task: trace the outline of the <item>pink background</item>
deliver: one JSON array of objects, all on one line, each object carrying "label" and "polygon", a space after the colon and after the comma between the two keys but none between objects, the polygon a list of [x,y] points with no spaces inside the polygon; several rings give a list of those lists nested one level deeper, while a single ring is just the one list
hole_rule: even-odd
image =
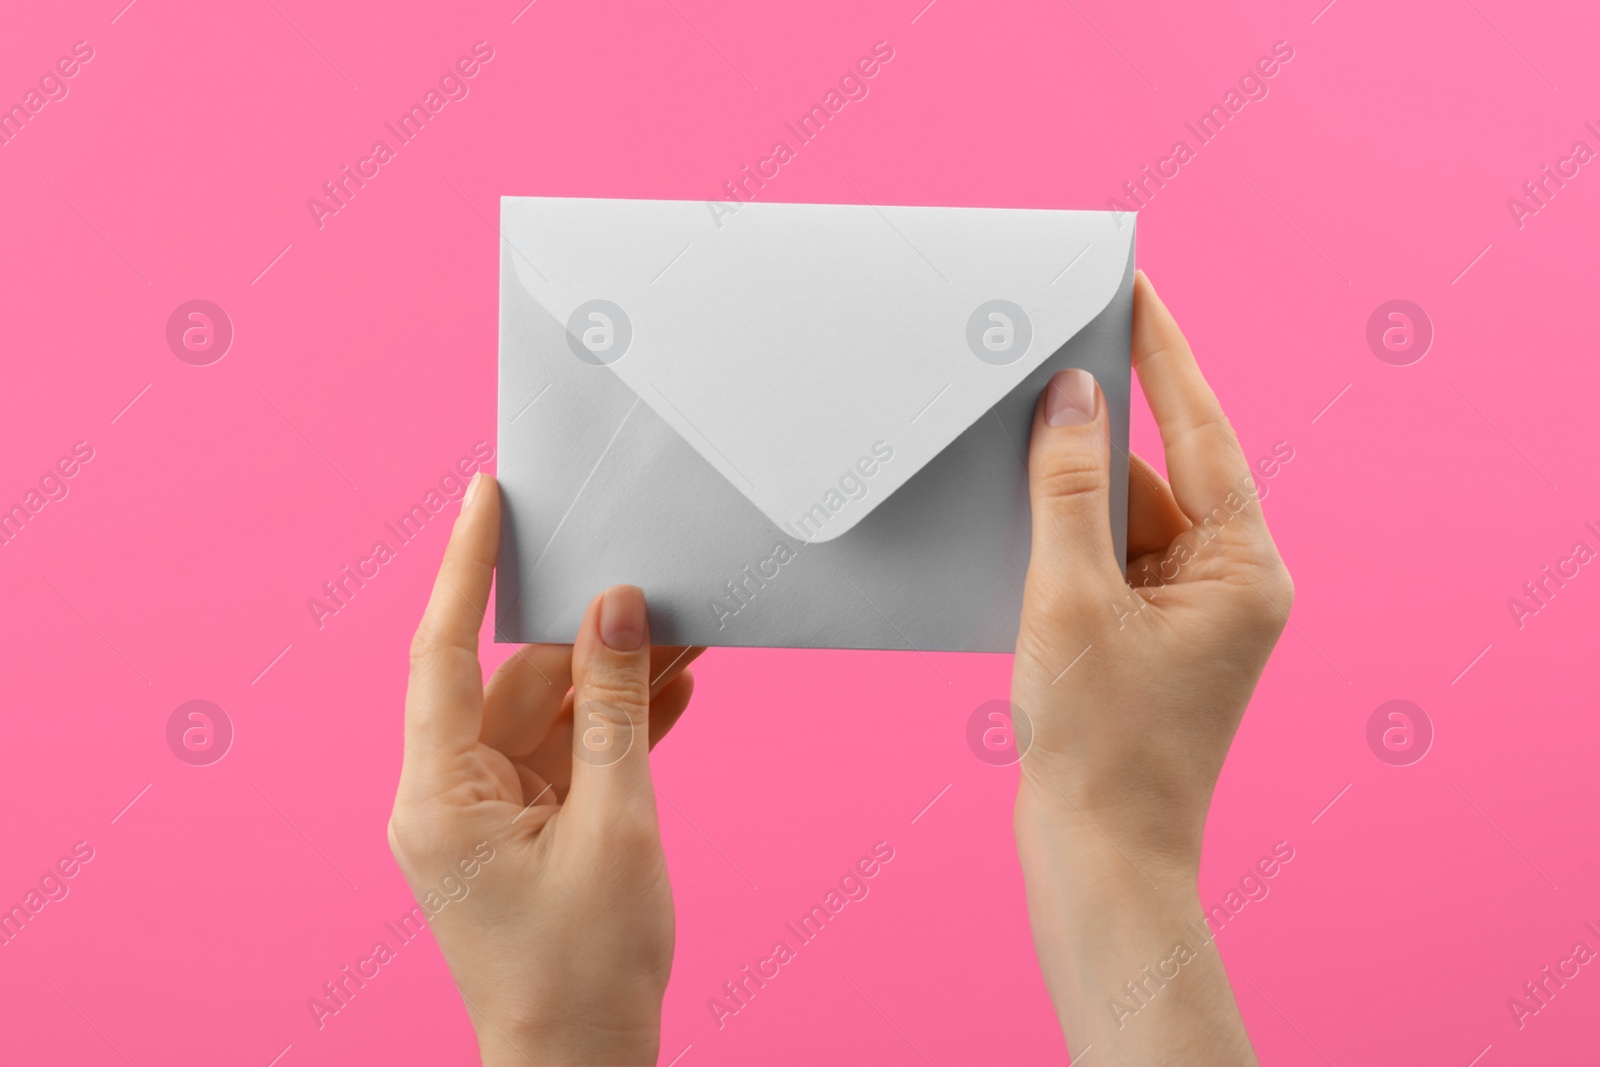
[{"label": "pink background", "polygon": [[[958,0],[747,5],[718,0],[352,5],[75,0],[9,10],[0,40],[0,102],[18,99],[79,39],[96,55],[1,153],[0,504],[10,506],[80,439],[95,456],[0,554],[5,721],[0,905],[15,902],[80,839],[96,856],[0,955],[6,1063],[300,1065],[469,1061],[472,1035],[431,936],[412,944],[319,1032],[305,1003],[410,905],[383,834],[399,763],[405,651],[446,534],[436,522],[319,632],[305,603],[478,440],[495,440],[497,198],[504,193],[710,199],[880,39],[896,56],[762,195],[788,200],[923,204],[1096,208],[1171,146],[1277,40],[1295,57],[1141,213],[1139,257],[1184,325],[1252,458],[1286,440],[1295,456],[1271,482],[1266,508],[1299,590],[1293,619],[1242,726],[1213,808],[1201,889],[1211,905],[1279,840],[1296,856],[1218,936],[1252,1035],[1266,1063],[1544,1064],[1592,1056],[1600,978],[1589,966],[1519,1031],[1505,1003],[1600,921],[1594,782],[1597,568],[1587,567],[1519,631],[1506,601],[1600,522],[1600,480],[1592,469],[1599,167],[1591,163],[1519,230],[1505,202],[1600,122],[1593,5],[1460,0],[1415,3],[981,4]],[[700,664],[697,703],[655,760],[680,925],[662,1063],[1060,1063],[1067,1055],[1034,963],[1009,823],[1015,773],[979,763],[963,740],[971,709],[1006,693],[1009,658],[778,651],[711,651]],[[870,890],[720,1032],[705,1003],[876,840],[897,850]],[[456,101],[320,231],[304,203],[480,39],[496,53]],[[1394,297],[1421,304],[1437,331],[1426,358],[1402,368],[1379,361],[1364,341],[1368,315]],[[191,367],[166,348],[167,316],[194,297],[222,305],[237,337],[220,363]],[[219,703],[237,732],[226,759],[189,767],[166,747],[167,716],[191,698]],[[1421,763],[1387,766],[1365,742],[1372,709],[1398,697],[1422,706],[1437,735]],[[1135,450],[1157,451],[1148,412],[1139,411]]]}]

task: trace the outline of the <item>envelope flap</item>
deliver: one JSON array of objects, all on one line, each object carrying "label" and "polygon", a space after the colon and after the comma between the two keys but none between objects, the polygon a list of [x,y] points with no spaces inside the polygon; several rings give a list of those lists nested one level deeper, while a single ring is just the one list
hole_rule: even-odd
[{"label": "envelope flap", "polygon": [[708,205],[704,202],[505,197],[501,221],[520,283],[568,329],[569,353],[601,374],[615,374],[776,524],[805,541],[828,541],[852,528],[1107,306],[1125,275],[1134,230],[1110,212],[757,203]]}]

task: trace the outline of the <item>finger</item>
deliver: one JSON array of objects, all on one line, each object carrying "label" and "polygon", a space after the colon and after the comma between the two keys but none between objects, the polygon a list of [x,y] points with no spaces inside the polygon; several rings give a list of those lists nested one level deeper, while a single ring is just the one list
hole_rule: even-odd
[{"label": "finger", "polygon": [[413,640],[406,706],[405,769],[439,766],[472,748],[479,737],[483,702],[482,677],[477,655],[478,634],[488,602],[499,538],[499,500],[497,483],[480,471],[469,486],[450,537],[428,605]]},{"label": "finger", "polygon": [[[1187,518],[1198,525],[1214,513],[1232,493],[1249,501],[1254,498],[1253,481],[1239,443],[1215,395],[1200,370],[1188,342],[1142,270],[1136,276],[1133,323],[1133,365],[1161,433],[1174,498]],[[1247,509],[1259,516],[1259,507]]]},{"label": "finger", "polygon": [[661,741],[677,722],[690,703],[694,688],[694,677],[691,672],[683,671],[651,699],[649,719],[649,744],[652,749]]},{"label": "finger", "polygon": [[560,712],[571,683],[571,647],[562,645],[529,645],[519,649],[496,670],[485,689],[484,712],[480,741],[512,757],[521,756],[531,752],[543,742]]},{"label": "finger", "polygon": [[568,801],[591,814],[609,819],[628,810],[653,812],[653,795],[648,763],[649,677],[650,656],[646,602],[639,587],[623,585],[610,588],[590,605],[579,628],[573,651],[573,698],[572,783]]},{"label": "finger", "polygon": [[1036,409],[1028,462],[1032,516],[1032,544],[1028,580],[1030,604],[1041,594],[1051,600],[1099,594],[1122,578],[1114,553],[1109,514],[1109,445],[1105,404],[1092,374],[1076,367],[1056,374],[1047,385]]},{"label": "finger", "polygon": [[[532,645],[523,647],[501,664],[486,686],[484,724],[480,740],[512,757],[521,757],[533,751],[544,740],[557,716],[570,711],[571,664],[572,646]],[[665,688],[706,650],[702,647],[664,646],[650,649],[651,697]]]},{"label": "finger", "polygon": [[1127,559],[1132,561],[1149,554],[1165,552],[1177,537],[1190,528],[1191,524],[1178,506],[1165,479],[1137,454],[1130,454]]},{"label": "finger", "polygon": [[522,803],[524,807],[540,804],[557,804],[557,798],[551,784],[533,770],[521,764],[513,764],[522,790]]},{"label": "finger", "polygon": [[[533,770],[554,786],[553,794],[564,799],[570,789],[573,757],[574,695],[569,691],[539,745],[516,758],[523,765]],[[660,700],[684,671],[686,666],[701,654],[705,649],[668,647],[651,649],[651,671],[652,677],[650,714],[652,745],[666,732],[665,728],[658,729],[656,725]],[[673,715],[681,714],[681,708]]]},{"label": "finger", "polygon": [[536,833],[548,820],[549,816],[560,808],[556,789],[536,772],[523,765],[513,763],[521,790],[522,801],[521,810],[511,819],[512,827],[530,833]]}]

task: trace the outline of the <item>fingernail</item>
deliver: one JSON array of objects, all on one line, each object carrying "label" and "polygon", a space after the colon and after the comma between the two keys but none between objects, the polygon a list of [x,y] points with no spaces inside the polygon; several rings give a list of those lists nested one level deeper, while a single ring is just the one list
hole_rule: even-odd
[{"label": "fingernail", "polygon": [[470,506],[478,490],[480,484],[484,477],[483,472],[479,472],[474,475],[470,481],[462,502],[462,509],[464,510]]},{"label": "fingernail", "polygon": [[644,642],[646,627],[646,606],[642,590],[635,586],[619,585],[609,589],[603,594],[600,607],[599,628],[602,641],[610,649],[623,652],[637,651]]},{"label": "fingernail", "polygon": [[1092,421],[1096,406],[1096,393],[1095,380],[1089,372],[1079,368],[1072,368],[1059,373],[1052,378],[1046,390],[1045,419],[1047,425],[1053,427],[1078,425]]}]

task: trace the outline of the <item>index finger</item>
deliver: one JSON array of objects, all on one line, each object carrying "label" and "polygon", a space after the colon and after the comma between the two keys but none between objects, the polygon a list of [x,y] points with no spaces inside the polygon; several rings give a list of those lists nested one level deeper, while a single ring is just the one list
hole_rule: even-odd
[{"label": "index finger", "polygon": [[[1253,478],[1238,441],[1214,393],[1201,372],[1187,340],[1145,274],[1139,270],[1135,283],[1133,325],[1133,364],[1161,434],[1172,491],[1181,511],[1198,526],[1218,509],[1231,494],[1254,500]],[[1259,516],[1259,507],[1247,509]]]},{"label": "index finger", "polygon": [[478,740],[482,721],[483,681],[477,654],[478,635],[487,606],[499,539],[499,488],[492,477],[480,471],[468,487],[426,609],[413,641],[406,707],[406,763],[410,765],[470,749]]}]

